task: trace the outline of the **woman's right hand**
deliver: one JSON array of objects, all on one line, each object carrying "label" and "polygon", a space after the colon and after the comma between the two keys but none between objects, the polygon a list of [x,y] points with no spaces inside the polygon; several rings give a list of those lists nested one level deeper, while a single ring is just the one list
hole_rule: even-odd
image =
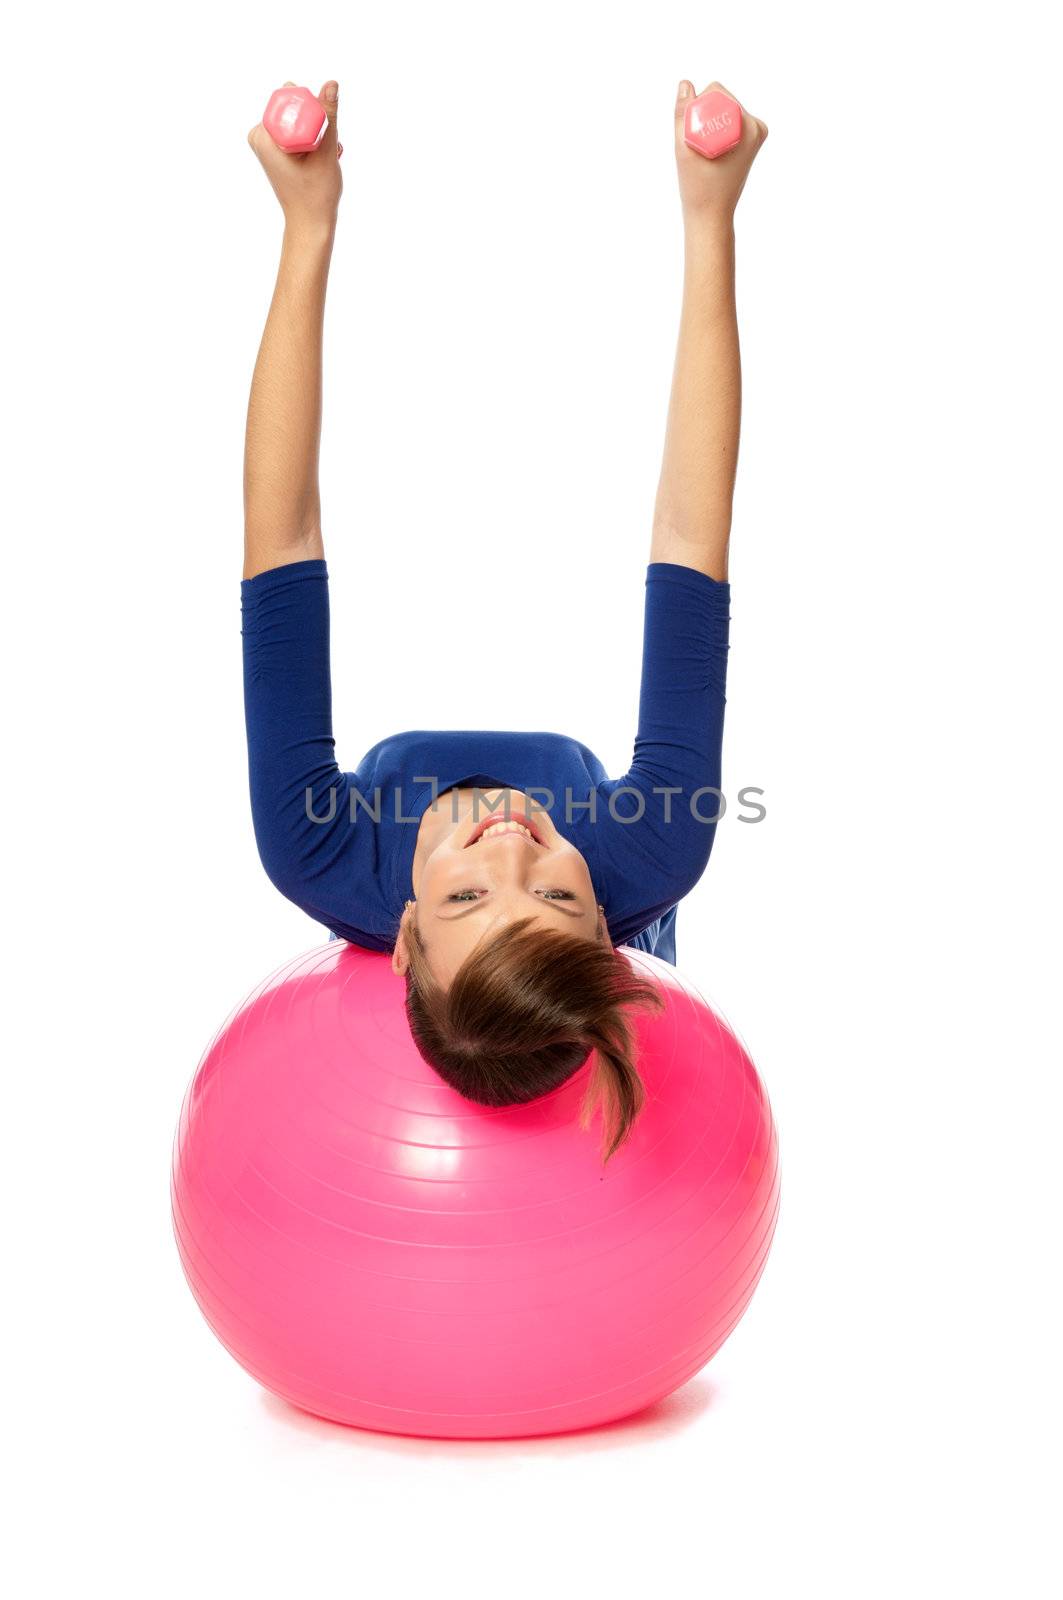
[{"label": "woman's right hand", "polygon": [[[342,188],[342,176],[339,164],[342,148],[337,139],[338,84],[332,79],[324,84],[317,98],[327,113],[328,125],[321,143],[315,151],[291,155],[279,147],[260,123],[250,130],[247,140],[265,171],[284,213],[286,228],[296,233],[317,232],[334,227]],[[293,86],[290,80],[284,87]]]}]

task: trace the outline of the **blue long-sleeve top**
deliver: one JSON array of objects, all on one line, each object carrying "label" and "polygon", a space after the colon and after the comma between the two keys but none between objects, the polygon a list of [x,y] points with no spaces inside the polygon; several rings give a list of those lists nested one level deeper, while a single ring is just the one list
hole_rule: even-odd
[{"label": "blue long-sleeve top", "polygon": [[306,560],[267,570],[241,584],[245,706],[252,815],[260,857],[270,879],[282,893],[336,935],[369,949],[391,951],[406,900],[413,898],[412,866],[419,821],[434,799],[456,786],[510,787],[545,807],[558,831],[582,853],[614,943],[653,949],[653,932],[699,880],[710,856],[718,816],[729,621],[729,585],[683,565],[654,561],[647,566],[641,687],[632,765],[622,777],[610,777],[591,748],[558,732],[411,730],[374,744],[353,771],[342,771],[336,761],[331,708],[328,576],[325,560]]}]

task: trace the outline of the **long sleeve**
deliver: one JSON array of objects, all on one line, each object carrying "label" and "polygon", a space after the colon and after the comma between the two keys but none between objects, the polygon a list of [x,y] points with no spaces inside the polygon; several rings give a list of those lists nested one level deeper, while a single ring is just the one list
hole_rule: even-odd
[{"label": "long sleeve", "polygon": [[266,872],[279,891],[324,925],[341,929],[354,919],[360,880],[371,870],[372,830],[351,825],[349,795],[352,777],[338,769],[332,732],[328,580],[325,560],[316,558],[273,568],[241,583],[244,694],[252,817],[259,853]]},{"label": "long sleeve", "polygon": [[610,884],[609,920],[615,935],[633,921],[641,926],[665,912],[693,888],[705,870],[714,840],[718,815],[729,632],[730,586],[695,569],[667,562],[652,562],[647,566],[641,687],[637,730],[631,767],[624,776],[597,785],[596,841],[602,878]]}]

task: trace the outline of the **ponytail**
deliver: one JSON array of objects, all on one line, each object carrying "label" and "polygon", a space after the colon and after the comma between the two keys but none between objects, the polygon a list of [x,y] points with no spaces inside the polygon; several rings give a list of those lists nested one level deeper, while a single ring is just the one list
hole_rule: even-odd
[{"label": "ponytail", "polygon": [[559,1087],[594,1053],[593,1071],[579,1114],[579,1126],[586,1132],[600,1107],[603,1121],[602,1161],[606,1164],[629,1136],[646,1097],[635,1063],[636,1041],[629,1014],[635,1008],[662,1010],[664,1003],[657,986],[605,940],[592,941],[524,919],[513,922],[467,958],[446,990],[433,977],[424,943],[412,914],[407,921],[406,1011],[413,1038],[423,1058],[466,1099],[494,1106],[529,1102]]}]

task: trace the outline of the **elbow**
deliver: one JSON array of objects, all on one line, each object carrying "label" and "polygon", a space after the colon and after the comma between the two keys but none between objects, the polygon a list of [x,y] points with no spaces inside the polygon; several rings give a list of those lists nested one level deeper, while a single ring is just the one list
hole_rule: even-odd
[{"label": "elbow", "polygon": [[287,827],[279,825],[277,817],[271,812],[252,805],[252,817],[256,844],[260,863],[268,879],[279,892],[287,898],[295,900],[299,899],[299,885],[303,876],[302,868],[304,851],[301,840]]},{"label": "elbow", "polygon": [[328,874],[337,846],[337,831],[334,824],[340,812],[341,803],[335,786],[322,793],[308,785],[301,793],[298,809],[290,805],[281,809],[252,802],[252,817],[259,860],[269,880],[283,896],[302,906],[311,898],[310,886]]},{"label": "elbow", "polygon": [[687,832],[680,854],[684,869],[677,888],[676,900],[681,899],[695,887],[707,869],[715,841],[718,820],[714,815],[711,795],[706,795],[702,813],[705,819]]},{"label": "elbow", "polygon": [[260,863],[269,881],[278,892],[288,900],[299,901],[299,880],[298,863],[291,855],[271,841],[264,840],[255,833]]}]

